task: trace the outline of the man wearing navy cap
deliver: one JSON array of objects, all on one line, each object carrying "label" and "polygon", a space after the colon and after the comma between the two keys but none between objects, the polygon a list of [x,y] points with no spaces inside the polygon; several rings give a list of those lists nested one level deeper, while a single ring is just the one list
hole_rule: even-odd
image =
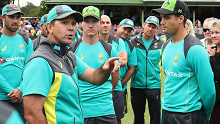
[{"label": "man wearing navy cap", "polygon": [[132,106],[134,113],[134,123],[137,124],[144,124],[144,117],[146,102],[146,98],[148,101],[148,106],[150,117],[150,123],[153,124],[160,124],[160,118],[161,114],[160,113],[161,109],[160,104],[160,98],[161,80],[160,76],[161,66],[161,47],[163,43],[163,40],[159,37],[155,35],[156,31],[158,30],[159,24],[159,19],[155,16],[150,16],[145,20],[144,27],[144,32],[141,33],[131,38],[131,42],[133,43],[136,48],[137,56],[137,65],[135,69],[134,73],[131,79],[131,100]]},{"label": "man wearing navy cap", "polygon": [[96,69],[93,69],[86,64],[77,57],[70,50],[69,44],[72,43],[74,36],[74,30],[76,27],[76,22],[79,22],[83,20],[81,13],[73,10],[67,5],[60,5],[54,7],[48,14],[47,20],[48,38],[42,37],[40,43],[41,43],[34,53],[30,58],[27,63],[24,69],[23,76],[23,93],[24,105],[25,117],[29,123],[46,124],[46,123],[53,124],[84,124],[83,115],[81,104],[81,96],[79,92],[79,86],[78,78],[84,81],[89,82],[96,85],[101,85],[108,80],[110,73],[114,73],[119,71],[120,64],[115,60],[120,59],[117,57],[108,59],[108,60]]},{"label": "man wearing navy cap", "polygon": [[164,92],[162,100],[162,124],[207,124],[210,118],[215,101],[215,95],[214,76],[211,67],[209,63],[209,55],[203,47],[199,39],[187,33],[184,27],[187,19],[189,16],[189,12],[188,8],[186,4],[180,0],[166,0],[163,4],[161,8],[157,9],[153,9],[153,11],[159,13],[162,18],[161,24],[163,27],[163,32],[167,34],[171,35],[171,39],[170,39],[163,44],[162,51],[162,64],[165,75],[164,88]]},{"label": "man wearing navy cap", "polygon": [[22,96],[22,91],[23,89],[21,83],[21,78],[22,70],[26,62],[33,52],[33,46],[32,41],[23,35],[17,33],[17,32],[21,18],[23,14],[18,6],[13,4],[8,4],[2,9],[2,13],[1,18],[4,21],[4,25],[2,31],[1,29],[0,38],[0,91],[0,101],[2,101],[12,106],[16,109],[17,109],[20,115],[25,123],[24,114]]}]

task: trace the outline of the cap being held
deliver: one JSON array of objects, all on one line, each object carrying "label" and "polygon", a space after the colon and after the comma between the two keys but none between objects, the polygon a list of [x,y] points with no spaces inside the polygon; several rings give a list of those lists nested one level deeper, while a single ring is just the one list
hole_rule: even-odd
[{"label": "cap being held", "polygon": [[89,6],[84,8],[82,13],[83,15],[83,19],[84,19],[89,16],[95,17],[96,19],[100,20],[100,12],[98,8],[93,6]]},{"label": "cap being held", "polygon": [[63,19],[71,15],[75,15],[74,16],[77,22],[82,22],[83,19],[81,13],[71,9],[69,6],[65,5],[60,5],[53,7],[49,12],[47,18],[47,22],[50,22],[56,19]]},{"label": "cap being held", "polygon": [[154,9],[151,11],[163,14],[179,14],[184,16],[187,17],[189,16],[189,10],[186,4],[180,0],[166,0],[161,7],[162,8],[156,9]]},{"label": "cap being held", "polygon": [[18,13],[22,15],[24,15],[23,11],[22,13],[21,10],[17,5],[11,4],[9,4],[5,6],[4,7],[2,10],[2,15],[12,15]]},{"label": "cap being held", "polygon": [[127,19],[123,19],[119,24],[119,26],[128,27],[132,29],[133,31],[134,29],[134,24],[132,20],[125,18]]},{"label": "cap being held", "polygon": [[159,19],[155,16],[149,16],[145,21],[145,23],[157,25],[155,26],[159,27]]},{"label": "cap being held", "polygon": [[42,24],[46,25],[47,21],[47,18],[48,14],[46,14],[42,16],[40,21],[40,25],[42,25]]}]

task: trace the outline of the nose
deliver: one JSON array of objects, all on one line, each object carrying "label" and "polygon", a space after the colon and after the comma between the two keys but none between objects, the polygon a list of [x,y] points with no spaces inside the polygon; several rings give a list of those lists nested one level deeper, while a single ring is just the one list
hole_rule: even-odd
[{"label": "nose", "polygon": [[164,22],[163,17],[160,23],[162,25],[164,25]]},{"label": "nose", "polygon": [[68,31],[73,31],[76,26],[77,25],[73,25],[71,23],[68,27]]}]

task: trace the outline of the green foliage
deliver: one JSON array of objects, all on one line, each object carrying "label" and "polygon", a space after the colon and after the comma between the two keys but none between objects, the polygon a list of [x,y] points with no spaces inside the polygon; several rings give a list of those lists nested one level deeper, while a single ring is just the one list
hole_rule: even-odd
[{"label": "green foliage", "polygon": [[28,17],[42,17],[43,15],[48,13],[50,9],[51,8],[47,8],[45,4],[45,2],[46,1],[42,0],[40,6],[36,6],[31,3],[32,2],[27,2],[26,6],[22,7],[21,10],[25,15],[23,16]]},{"label": "green foliage", "polygon": [[52,9],[47,7],[46,8],[45,1],[46,0],[42,0],[40,4],[40,10],[38,14],[39,17],[41,17],[46,14],[50,12],[49,11]]}]

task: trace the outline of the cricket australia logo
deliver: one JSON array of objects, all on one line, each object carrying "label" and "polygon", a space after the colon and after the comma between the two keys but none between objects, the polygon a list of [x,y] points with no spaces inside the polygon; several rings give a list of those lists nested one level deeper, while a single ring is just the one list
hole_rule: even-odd
[{"label": "cricket australia logo", "polygon": [[105,61],[103,59],[104,55],[105,54],[101,53],[98,55],[100,60],[99,59],[99,63],[103,63]]},{"label": "cricket australia logo", "polygon": [[87,14],[95,14],[95,10],[92,8],[88,8],[86,11]]},{"label": "cricket australia logo", "polygon": [[154,44],[154,48],[158,48],[158,42],[157,42],[155,43]]},{"label": "cricket australia logo", "polygon": [[169,0],[166,0],[162,6],[162,7],[166,7],[170,5],[170,4]]},{"label": "cricket australia logo", "polygon": [[138,42],[137,45],[140,45],[140,42]]},{"label": "cricket australia logo", "polygon": [[173,65],[176,66],[179,64],[177,63],[176,63],[179,57],[179,55],[175,55],[174,61]]},{"label": "cricket australia logo", "polygon": [[23,50],[24,46],[24,44],[20,44],[20,46],[21,50],[19,51],[24,52],[24,48]]},{"label": "cricket australia logo", "polygon": [[1,50],[1,51],[5,51],[7,47],[6,44]]}]

